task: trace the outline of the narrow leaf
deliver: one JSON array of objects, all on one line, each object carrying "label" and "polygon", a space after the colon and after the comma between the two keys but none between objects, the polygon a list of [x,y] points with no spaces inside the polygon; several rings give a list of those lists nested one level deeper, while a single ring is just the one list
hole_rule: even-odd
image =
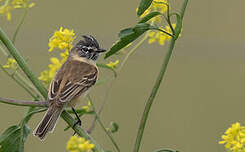
[{"label": "narrow leaf", "polygon": [[25,142],[27,137],[30,132],[30,130],[28,126],[27,125],[23,125],[22,127],[18,125],[19,126],[15,125],[10,127],[6,130],[4,132],[0,137],[0,143],[1,147],[0,148],[0,152],[24,152],[24,142]]},{"label": "narrow leaf", "polygon": [[136,25],[134,29],[135,32],[137,33],[141,33],[146,31],[150,29],[149,28],[152,26],[150,24],[146,23],[140,23]]},{"label": "narrow leaf", "polygon": [[[106,59],[107,58],[112,55],[116,53],[121,49],[128,45],[130,43],[134,41],[135,40],[145,32],[151,27],[151,25],[146,23],[140,23],[138,24],[133,28],[132,29],[133,32],[130,34],[121,34],[122,37],[121,38],[117,43],[113,45],[111,49],[106,53],[104,58]],[[124,33],[125,29],[120,32],[123,33]],[[128,33],[127,31],[126,33]]]},{"label": "narrow leaf", "polygon": [[129,35],[134,33],[133,28],[127,28],[122,30],[121,30],[119,34],[118,35],[119,38],[122,38]]},{"label": "narrow leaf", "polygon": [[156,16],[161,15],[161,13],[156,11],[157,12],[152,12],[148,14],[137,23],[144,23],[148,21]]},{"label": "narrow leaf", "polygon": [[138,8],[137,15],[140,16],[146,11],[144,10],[147,10],[150,6],[153,0],[141,0],[141,1]]}]

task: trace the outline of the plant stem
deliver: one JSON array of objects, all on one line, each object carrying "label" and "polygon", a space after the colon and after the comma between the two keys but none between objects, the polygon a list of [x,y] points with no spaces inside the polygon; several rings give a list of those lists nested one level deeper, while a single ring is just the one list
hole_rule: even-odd
[{"label": "plant stem", "polygon": [[[159,73],[154,86],[148,99],[143,113],[142,116],[138,131],[135,144],[134,147],[133,152],[138,152],[140,147],[144,131],[144,130],[149,113],[152,104],[158,91],[160,85],[162,81],[164,75],[166,71],[173,49],[176,41],[178,37],[182,27],[182,25],[178,25],[176,27],[176,34],[174,38],[172,38],[169,46],[168,51],[165,57],[164,58],[163,63],[161,67],[160,73]],[[181,21],[183,18],[184,14],[186,6],[187,6],[188,0],[185,0],[182,5],[181,14]],[[176,23],[178,24],[178,22]]]},{"label": "plant stem", "polygon": [[18,106],[22,106],[37,107],[47,107],[48,105],[47,101],[41,101],[37,102],[33,101],[17,100],[13,99],[9,99],[1,97],[0,98],[0,102],[3,103],[14,105]]},{"label": "plant stem", "polygon": [[0,42],[0,51],[6,56],[8,56],[8,54],[4,49],[2,46],[1,40]]},{"label": "plant stem", "polygon": [[12,56],[14,57],[18,64],[27,76],[31,81],[33,84],[45,99],[47,98],[47,91],[40,81],[37,78],[30,69],[27,64],[23,57],[21,56],[19,52],[15,47],[13,43],[11,42],[7,36],[0,27],[0,39],[7,48]]},{"label": "plant stem", "polygon": [[[15,74],[15,75],[26,87],[27,88],[32,92],[33,92],[37,95],[34,96],[40,96],[38,95],[42,96],[41,95],[35,87],[25,78],[19,73],[18,72],[17,70]],[[44,98],[43,100],[45,100]]]},{"label": "plant stem", "polygon": [[14,44],[18,33],[21,27],[24,22],[24,20],[27,14],[28,8],[28,6],[26,6],[26,9],[25,7],[24,12],[18,25],[17,26],[16,31],[14,33],[12,41],[13,43]]},{"label": "plant stem", "polygon": [[146,33],[142,39],[129,51],[124,59],[121,64],[118,70],[118,74],[119,73],[126,62],[128,60],[129,56],[131,56],[140,45],[146,40],[148,36],[148,32],[146,32]]},{"label": "plant stem", "polygon": [[97,113],[94,105],[90,96],[91,95],[88,95],[88,99],[91,103],[91,105],[95,114],[95,116],[97,119],[101,127],[110,139],[113,144],[118,152],[120,152],[120,149],[113,137],[106,129],[103,124],[101,120],[100,119],[99,115]]},{"label": "plant stem", "polygon": [[[97,115],[99,116],[101,113],[103,109],[105,104],[106,104],[107,99],[109,95],[110,90],[112,86],[113,82],[116,78],[117,77],[113,77],[112,80],[111,80],[109,85],[107,89],[106,88],[105,96],[99,108]],[[95,127],[96,123],[97,117],[95,116],[90,126],[87,130],[88,133],[91,134]]]},{"label": "plant stem", "polygon": [[[74,132],[75,130],[77,134],[87,139],[88,140],[90,140],[92,144],[93,143],[95,145],[94,149],[96,149],[94,150],[100,152],[104,152],[104,151],[96,142],[87,132],[82,129],[77,125],[76,124],[73,128]],[[64,120],[71,126],[72,126],[77,122],[67,113],[68,112],[64,110],[61,115]]]},{"label": "plant stem", "polygon": [[7,70],[2,67],[2,65],[0,65],[0,67],[2,70],[4,72],[11,78],[20,86],[29,94],[34,98],[37,96],[31,92],[25,85],[26,84],[22,84],[24,83],[22,82],[18,79],[17,79],[14,77],[15,73],[13,74],[9,74]]}]

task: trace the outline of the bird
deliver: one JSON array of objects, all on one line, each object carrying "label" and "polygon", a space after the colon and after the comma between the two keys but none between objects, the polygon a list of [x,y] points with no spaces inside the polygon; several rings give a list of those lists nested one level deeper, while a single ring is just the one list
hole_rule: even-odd
[{"label": "bird", "polygon": [[[76,112],[74,108],[78,101],[78,99],[81,95],[86,96],[88,91],[96,82],[98,78],[98,69],[96,65],[96,61],[100,55],[107,50],[100,48],[98,41],[91,35],[82,35],[83,39],[78,41],[78,43],[69,51],[69,55],[67,59],[57,72],[51,82],[49,86],[48,95],[47,102],[48,100],[48,109],[43,118],[33,132],[34,136],[37,136],[40,140],[44,140],[48,132],[53,132],[53,131],[57,123],[57,121],[65,107],[72,107],[72,109],[75,113],[78,118],[79,118]],[[75,124],[81,124],[80,118]]]}]

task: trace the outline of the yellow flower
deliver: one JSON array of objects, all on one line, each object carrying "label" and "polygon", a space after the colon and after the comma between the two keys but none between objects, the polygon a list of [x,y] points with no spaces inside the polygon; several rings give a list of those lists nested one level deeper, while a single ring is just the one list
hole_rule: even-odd
[{"label": "yellow flower", "polygon": [[12,3],[13,8],[17,8],[15,9],[22,8],[28,8],[26,7],[31,8],[36,4],[34,3],[30,3],[29,5],[29,0],[13,0]]},{"label": "yellow flower", "polygon": [[29,0],[12,0],[11,4],[10,1],[11,0],[5,0],[3,5],[1,6],[0,7],[0,14],[6,14],[7,20],[10,21],[11,19],[11,12],[13,9],[26,8],[31,8],[36,4],[34,3],[29,3]]},{"label": "yellow flower", "polygon": [[0,14],[5,14],[6,16],[8,21],[12,20],[11,19],[11,12],[10,12],[12,9],[7,3],[2,6],[0,6]]},{"label": "yellow flower", "polygon": [[44,84],[48,85],[53,78],[57,71],[60,67],[67,59],[69,55],[69,50],[71,49],[73,40],[75,39],[75,33],[72,31],[74,30],[64,29],[64,31],[62,27],[60,27],[59,31],[55,31],[53,35],[49,40],[49,51],[53,51],[54,48],[58,48],[65,51],[60,53],[61,60],[58,60],[60,59],[54,57],[50,59],[51,63],[51,64],[48,65],[49,69],[42,72],[41,73],[39,79],[40,80],[42,80]]},{"label": "yellow flower", "polygon": [[88,100],[88,105],[84,106],[82,106],[82,109],[86,111],[86,112],[90,112],[92,108],[91,106],[91,102],[89,101]]},{"label": "yellow flower", "polygon": [[240,126],[240,124],[241,123],[237,122],[233,124],[232,124],[231,128],[228,128],[225,133],[221,138],[223,139],[223,141],[219,141],[219,144],[225,144],[225,148],[233,152],[245,152],[245,146],[244,148],[245,142],[245,126]]},{"label": "yellow flower", "polygon": [[63,27],[60,27],[59,31],[55,31],[55,32],[51,38],[49,40],[49,44],[48,44],[50,48],[49,47],[49,51],[53,51],[54,48],[57,48],[61,50],[65,50],[64,49],[69,51],[72,47],[72,43],[75,38],[75,32],[74,34],[73,30],[70,30],[66,28],[63,31]]},{"label": "yellow flower", "polygon": [[71,152],[92,152],[93,147],[94,149],[94,144],[91,144],[89,141],[84,138],[75,136],[72,136],[69,140],[67,144],[67,150]]},{"label": "yellow flower", "polygon": [[[172,37],[160,31],[152,31],[148,33],[148,37],[149,37],[148,43],[151,44],[157,41],[158,41],[158,42],[160,45],[164,45],[166,40],[170,40]],[[171,34],[172,34],[171,28],[169,26],[165,26],[165,29],[161,28],[160,29],[165,31]],[[172,24],[172,25],[175,30],[176,25],[177,24]]]},{"label": "yellow flower", "polygon": [[65,50],[64,52],[60,53],[60,55],[62,58],[61,62],[64,63],[67,59],[69,55],[69,50]]},{"label": "yellow flower", "polygon": [[16,70],[17,68],[17,64],[16,60],[12,58],[8,58],[7,64],[2,66],[4,67],[2,68],[8,69],[12,69]]},{"label": "yellow flower", "polygon": [[48,65],[49,69],[49,77],[52,77],[53,79],[53,77],[56,73],[59,68],[60,68],[62,64],[59,60],[58,58],[52,57],[50,60],[52,64],[50,64]]},{"label": "yellow flower", "polygon": [[[168,0],[153,0],[152,4],[150,6],[140,17],[141,18],[145,17],[145,16],[151,12],[156,11],[160,11],[158,12],[165,13],[167,10],[167,5],[165,4],[168,4]],[[151,19],[152,22],[156,22],[161,23],[162,20],[161,15],[160,17],[159,15]]]},{"label": "yellow flower", "polygon": [[60,68],[62,64],[59,60],[58,58],[53,57],[51,59],[50,58],[51,64],[48,65],[49,69],[50,70],[46,70],[42,72],[41,73],[41,74],[39,78],[39,80],[42,80],[44,84],[48,85],[51,81],[59,68]]},{"label": "yellow flower", "polygon": [[117,65],[119,62],[119,60],[114,61],[116,62],[111,62],[111,61],[107,64],[106,65],[110,67],[115,69]]}]

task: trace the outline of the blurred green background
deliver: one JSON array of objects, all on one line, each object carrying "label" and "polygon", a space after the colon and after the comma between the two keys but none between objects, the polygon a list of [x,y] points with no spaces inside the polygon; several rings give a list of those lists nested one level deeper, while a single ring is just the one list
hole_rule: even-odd
[{"label": "blurred green background", "polygon": [[[182,152],[203,152],[210,151],[223,152],[225,148],[217,143],[224,131],[233,123],[238,121],[244,125],[245,89],[245,56],[244,33],[245,21],[241,16],[244,10],[245,1],[234,1],[222,0],[212,1],[190,0],[185,15],[182,36],[177,42],[162,85],[152,107],[145,131],[141,148],[141,152],[150,152],[156,149],[164,147],[176,149]],[[109,49],[117,39],[117,34],[120,29],[135,25],[136,21],[136,7],[140,1],[124,0],[108,0],[104,1],[76,0],[69,1],[63,0],[50,1],[46,0],[40,1],[35,0],[36,6],[30,10],[23,26],[17,37],[16,46],[27,59],[32,70],[38,75],[48,67],[49,58],[56,53],[48,53],[48,40],[52,33],[61,26],[74,29],[76,34],[92,34],[98,39],[102,47]],[[167,48],[166,46],[162,47],[157,44],[149,45],[145,42],[129,59],[113,86],[101,117],[107,127],[111,121],[116,121],[120,126],[119,132],[114,135],[122,151],[132,151],[140,119],[146,100],[149,95],[154,83]],[[25,152],[60,151],[65,151],[66,143],[74,131],[63,132],[66,124],[61,118],[55,130],[43,143],[29,134],[25,147]],[[0,132],[4,131],[7,127],[18,123],[23,116],[26,108],[0,104]],[[26,93],[0,70],[0,96],[21,99],[31,99]],[[23,11],[14,11],[11,22],[7,22],[5,17],[0,17],[0,25],[8,35],[12,36]],[[92,88],[91,93],[97,107],[101,105],[108,84]],[[112,149],[111,143],[98,125],[92,136],[106,149]],[[29,123],[32,131],[41,119],[44,113],[34,116]],[[84,129],[90,125],[92,117],[87,117],[82,120]],[[170,0],[175,9],[179,9],[182,0]],[[101,70],[101,78],[112,76],[110,72]],[[5,58],[1,55],[1,64]],[[83,104],[88,103],[85,98]],[[100,62],[105,62],[101,57]]]}]

